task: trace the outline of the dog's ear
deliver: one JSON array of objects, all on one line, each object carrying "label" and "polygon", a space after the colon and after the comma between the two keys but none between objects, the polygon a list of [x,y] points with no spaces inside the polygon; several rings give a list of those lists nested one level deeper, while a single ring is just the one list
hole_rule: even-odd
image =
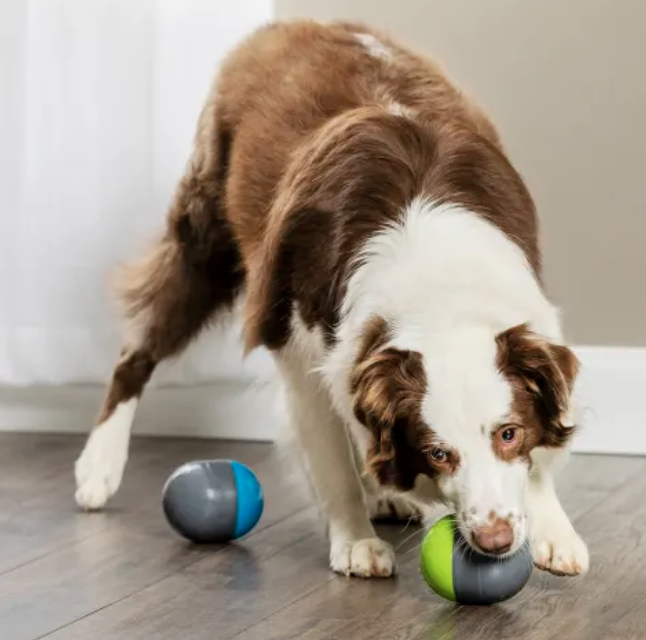
[{"label": "dog's ear", "polygon": [[386,323],[382,320],[370,322],[364,334],[364,343],[355,363],[351,380],[351,388],[354,400],[354,412],[357,419],[370,430],[372,443],[367,456],[367,468],[383,485],[393,485],[406,490],[412,488],[417,474],[414,470],[413,457],[418,455],[413,439],[420,419],[419,412],[426,386],[425,376],[421,354],[414,351],[402,350],[387,346],[389,335]]},{"label": "dog's ear", "polygon": [[525,325],[519,325],[497,335],[498,353],[498,367],[503,374],[521,381],[525,388],[533,394],[543,428],[543,446],[558,446],[564,444],[572,434],[574,426],[572,415],[571,398],[575,380],[579,369],[579,364],[575,355],[568,347],[550,342],[541,336],[533,332]]}]

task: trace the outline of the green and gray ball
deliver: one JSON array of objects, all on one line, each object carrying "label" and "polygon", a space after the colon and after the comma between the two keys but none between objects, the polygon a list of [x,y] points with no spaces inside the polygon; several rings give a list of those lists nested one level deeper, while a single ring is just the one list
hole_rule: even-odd
[{"label": "green and gray ball", "polygon": [[469,547],[456,525],[454,516],[450,515],[438,521],[428,532],[422,545],[420,560],[422,574],[428,585],[437,593],[446,599],[460,604],[477,605],[488,605],[502,602],[516,595],[527,584],[532,572],[532,565],[528,542],[511,556],[502,559],[477,553]]}]

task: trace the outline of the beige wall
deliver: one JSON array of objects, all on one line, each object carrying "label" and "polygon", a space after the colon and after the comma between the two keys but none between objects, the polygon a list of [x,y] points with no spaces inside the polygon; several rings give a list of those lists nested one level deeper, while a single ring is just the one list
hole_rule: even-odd
[{"label": "beige wall", "polygon": [[515,164],[526,177],[543,217],[547,285],[553,297],[564,308],[566,333],[576,344],[646,345],[646,124],[646,3],[639,0],[276,0],[279,17],[300,17],[357,19],[385,28],[408,43],[442,59],[455,78],[485,105],[500,127]]}]

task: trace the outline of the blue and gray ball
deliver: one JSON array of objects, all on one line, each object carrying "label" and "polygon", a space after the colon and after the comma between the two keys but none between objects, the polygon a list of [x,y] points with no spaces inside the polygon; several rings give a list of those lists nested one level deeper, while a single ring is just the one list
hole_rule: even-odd
[{"label": "blue and gray ball", "polygon": [[169,523],[176,532],[195,543],[212,543],[225,542],[244,536],[256,525],[263,511],[264,498],[262,488],[254,473],[246,466],[238,462],[226,460],[206,460],[186,463],[177,469],[169,478],[164,486],[162,502],[165,515]]}]

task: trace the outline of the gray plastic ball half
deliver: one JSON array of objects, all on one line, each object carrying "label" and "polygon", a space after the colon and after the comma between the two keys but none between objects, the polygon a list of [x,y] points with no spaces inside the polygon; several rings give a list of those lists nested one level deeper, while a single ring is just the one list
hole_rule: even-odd
[{"label": "gray plastic ball half", "polygon": [[169,477],[164,488],[162,501],[164,512],[169,523],[179,534],[196,543],[225,542],[233,538],[236,525],[237,498],[235,477],[231,464],[224,460],[190,462],[181,466]]},{"label": "gray plastic ball half", "polygon": [[516,553],[502,561],[498,558],[482,555],[475,552],[467,545],[460,532],[456,528],[454,548],[462,550],[453,554],[453,583],[457,603],[469,605],[488,605],[507,600],[517,594],[527,583],[531,575],[533,567],[529,545],[527,541]]}]

